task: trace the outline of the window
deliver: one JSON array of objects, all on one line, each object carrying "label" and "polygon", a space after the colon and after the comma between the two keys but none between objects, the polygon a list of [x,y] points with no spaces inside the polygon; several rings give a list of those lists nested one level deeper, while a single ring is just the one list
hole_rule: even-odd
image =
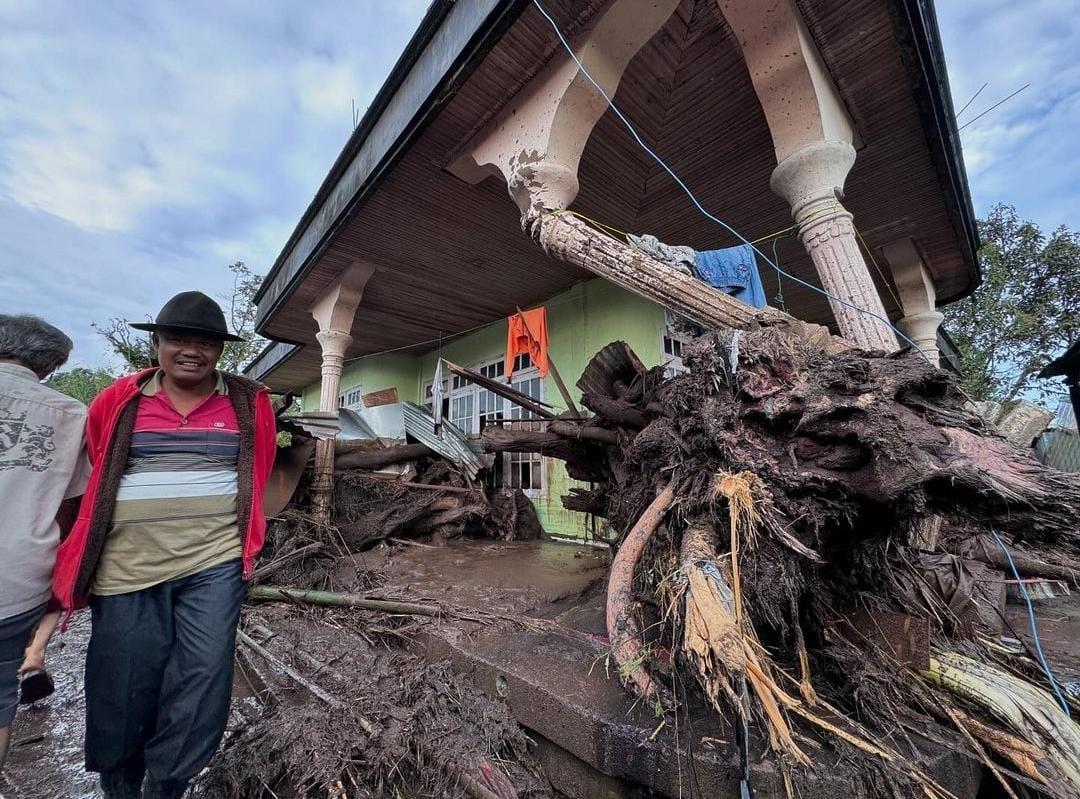
[{"label": "window", "polygon": [[683,360],[684,348],[702,333],[701,329],[691,322],[668,311],[666,315],[666,324],[661,334],[662,340],[662,351],[661,364],[664,368],[664,374],[667,379],[689,371]]},{"label": "window", "polygon": [[[448,380],[446,414],[449,421],[465,433],[475,435],[490,425],[512,425],[516,428],[542,430],[542,424],[532,414],[500,396],[455,375]],[[513,487],[522,489],[535,497],[544,491],[544,469],[542,455],[527,453],[498,453],[492,468],[485,473],[485,484],[491,488]],[[511,384],[513,388],[535,399],[543,400],[544,384],[528,354],[515,357],[515,371]],[[469,367],[485,377],[505,384],[505,360],[501,358]],[[431,410],[431,381],[424,384],[425,407]]]},{"label": "window", "polygon": [[683,347],[688,341],[665,331],[662,336],[663,353],[662,362],[665,377],[670,378],[688,371],[682,359]]},{"label": "window", "polygon": [[339,397],[339,408],[345,408],[351,410],[359,410],[363,409],[363,391],[361,386],[357,385],[342,392]]},{"label": "window", "polygon": [[466,434],[473,434],[479,432],[474,415],[474,408],[475,392],[469,391],[456,393],[451,395],[449,421]]}]

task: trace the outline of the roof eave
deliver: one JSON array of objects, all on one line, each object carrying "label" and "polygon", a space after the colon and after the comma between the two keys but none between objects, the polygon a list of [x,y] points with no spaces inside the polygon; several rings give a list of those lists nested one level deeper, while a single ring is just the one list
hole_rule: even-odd
[{"label": "roof eave", "polygon": [[896,28],[907,66],[915,87],[915,96],[933,161],[941,177],[949,212],[953,220],[969,271],[969,279],[964,288],[947,296],[938,296],[938,305],[954,302],[971,294],[981,283],[982,277],[977,255],[980,244],[976,219],[970,194],[951,94],[948,83],[946,64],[933,0],[888,0],[897,23]]},{"label": "roof eave", "polygon": [[[270,338],[265,329],[277,309],[284,303],[339,229],[355,212],[363,198],[378,184],[408,145],[423,129],[447,92],[465,78],[506,28],[515,20],[529,0],[475,0],[469,3],[437,0],[430,6],[413,37],[342,150],[255,296],[258,307],[256,331]],[[375,131],[394,103],[405,105],[389,131]]]}]

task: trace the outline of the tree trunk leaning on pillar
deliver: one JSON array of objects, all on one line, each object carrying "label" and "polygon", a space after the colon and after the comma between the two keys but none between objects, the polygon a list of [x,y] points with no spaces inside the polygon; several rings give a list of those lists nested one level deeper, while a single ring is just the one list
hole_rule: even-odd
[{"label": "tree trunk leaning on pillar", "polygon": [[654,302],[708,329],[746,327],[755,321],[763,323],[787,323],[816,345],[830,352],[851,349],[850,343],[830,334],[825,327],[800,321],[772,307],[758,310],[691,276],[649,257],[643,252],[596,231],[575,215],[558,211],[538,213],[530,211],[522,218],[523,229],[552,257],[591,272],[631,292]]}]

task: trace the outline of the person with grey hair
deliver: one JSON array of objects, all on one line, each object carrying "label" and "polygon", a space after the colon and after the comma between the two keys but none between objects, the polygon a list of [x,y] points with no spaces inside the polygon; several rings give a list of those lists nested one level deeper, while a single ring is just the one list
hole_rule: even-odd
[{"label": "person with grey hair", "polygon": [[47,680],[42,652],[59,616],[56,608],[50,607],[52,575],[62,528],[70,528],[89,474],[89,462],[84,450],[85,405],[46,386],[41,382],[66,362],[74,344],[66,334],[36,316],[0,314],[0,506],[4,513],[0,525],[0,671],[0,772],[5,761],[11,726],[20,697],[20,672],[23,679],[23,702],[33,697],[26,694],[31,675]]}]

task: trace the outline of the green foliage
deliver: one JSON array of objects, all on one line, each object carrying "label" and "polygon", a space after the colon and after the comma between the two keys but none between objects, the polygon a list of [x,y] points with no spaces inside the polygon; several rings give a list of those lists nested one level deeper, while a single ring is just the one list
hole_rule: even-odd
[{"label": "green foliage", "polygon": [[1020,219],[1013,205],[998,204],[978,223],[982,245],[978,255],[985,281],[970,297],[944,307],[945,326],[960,351],[964,387],[974,399],[1008,401],[1022,395],[1036,399],[1059,393],[1062,387],[1055,381],[1038,380],[1037,373],[1080,335],[1080,234],[1061,225],[1048,238],[1035,223]]},{"label": "green foliage", "polygon": [[105,388],[116,379],[109,371],[101,368],[93,369],[82,367],[77,367],[69,370],[55,373],[45,381],[46,385],[62,393],[72,397],[87,405]]},{"label": "green foliage", "polygon": [[114,354],[119,357],[122,370],[126,373],[135,372],[156,365],[153,351],[151,347],[149,334],[132,329],[126,320],[119,318],[111,318],[104,324],[92,323],[93,329],[106,340]]},{"label": "green foliage", "polygon": [[233,289],[231,295],[223,300],[222,305],[232,330],[237,335],[243,337],[243,341],[226,343],[220,366],[225,372],[238,373],[259,354],[265,345],[265,340],[255,335],[254,330],[257,308],[253,300],[264,278],[242,262],[237,262],[226,267],[233,273]]},{"label": "green foliage", "polygon": [[[254,328],[257,308],[253,300],[263,278],[241,261],[227,266],[233,275],[233,287],[230,295],[219,299],[232,332],[242,337],[242,341],[226,343],[219,367],[226,372],[239,373],[261,350],[265,344],[265,340],[255,335]],[[119,318],[113,318],[104,324],[92,324],[94,330],[106,340],[114,354],[118,357],[125,372],[134,372],[156,365],[149,334],[140,332],[130,327],[127,321]]]}]

